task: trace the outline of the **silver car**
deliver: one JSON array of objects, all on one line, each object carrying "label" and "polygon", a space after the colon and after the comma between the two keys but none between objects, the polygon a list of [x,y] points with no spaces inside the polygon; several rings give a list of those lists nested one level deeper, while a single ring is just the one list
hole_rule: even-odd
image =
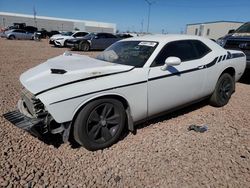
[{"label": "silver car", "polygon": [[11,40],[17,39],[32,40],[34,37],[34,33],[31,33],[21,29],[14,29],[6,31],[5,30],[4,36],[1,36]]}]

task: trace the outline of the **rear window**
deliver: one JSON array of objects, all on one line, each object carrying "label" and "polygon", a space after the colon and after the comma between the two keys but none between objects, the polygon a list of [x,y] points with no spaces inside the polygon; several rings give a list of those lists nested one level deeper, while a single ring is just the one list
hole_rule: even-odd
[{"label": "rear window", "polygon": [[197,51],[199,59],[200,58],[201,58],[208,54],[210,51],[211,53],[211,49],[203,43],[201,41],[195,40],[190,41],[192,42]]}]

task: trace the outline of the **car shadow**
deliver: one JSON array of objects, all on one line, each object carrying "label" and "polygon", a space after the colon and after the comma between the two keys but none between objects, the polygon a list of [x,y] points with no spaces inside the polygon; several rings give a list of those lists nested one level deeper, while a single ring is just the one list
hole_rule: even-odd
[{"label": "car shadow", "polygon": [[244,73],[239,81],[241,83],[246,84],[250,84],[250,69],[246,69]]},{"label": "car shadow", "polygon": [[[149,126],[153,126],[153,124],[156,124],[160,122],[169,120],[186,114],[199,109],[207,105],[208,105],[208,100],[203,100],[203,101],[196,103],[178,110],[170,112],[171,113],[167,112],[166,113],[153,118],[149,120],[143,122],[136,125],[135,128],[134,132],[131,133],[135,135],[137,134],[137,130],[139,130]],[[48,145],[52,145],[56,148],[58,148],[64,143],[62,139],[61,135],[57,134],[48,134],[41,138],[37,138],[41,141]],[[71,131],[69,140],[69,144],[70,144],[72,149],[76,149],[81,147],[73,138],[72,131]],[[130,132],[127,127],[121,136],[118,142],[125,139],[127,137]],[[196,122],[192,123],[195,124],[195,123]]]},{"label": "car shadow", "polygon": [[[210,104],[208,104],[208,99],[198,102],[193,104],[189,106],[187,106],[178,110],[173,111],[169,112],[165,112],[165,114],[161,114],[161,115],[137,125],[136,128],[136,130],[142,129],[146,127],[153,125],[151,124],[156,124],[160,122],[170,120],[170,119],[178,117],[186,114],[199,109]],[[194,123],[195,125],[195,122]]]}]

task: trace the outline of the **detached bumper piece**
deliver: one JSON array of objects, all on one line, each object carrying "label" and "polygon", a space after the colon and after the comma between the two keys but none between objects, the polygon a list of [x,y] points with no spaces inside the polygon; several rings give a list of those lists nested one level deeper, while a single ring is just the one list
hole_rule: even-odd
[{"label": "detached bumper piece", "polygon": [[35,137],[36,137],[47,144],[51,144],[58,148],[62,142],[66,142],[68,141],[70,132],[71,124],[70,122],[62,124],[59,124],[59,127],[53,129],[49,129],[48,125],[45,123],[45,119],[40,119],[27,117],[18,110],[10,112],[3,114],[4,118],[19,128],[24,130],[28,132]]},{"label": "detached bumper piece", "polygon": [[17,110],[15,111],[9,112],[3,115],[4,118],[19,128],[23,129],[24,130],[29,132],[30,133],[34,136],[40,138],[42,138],[42,133],[44,134],[47,132],[41,129],[44,125],[42,120],[35,118],[31,118],[24,115]]}]

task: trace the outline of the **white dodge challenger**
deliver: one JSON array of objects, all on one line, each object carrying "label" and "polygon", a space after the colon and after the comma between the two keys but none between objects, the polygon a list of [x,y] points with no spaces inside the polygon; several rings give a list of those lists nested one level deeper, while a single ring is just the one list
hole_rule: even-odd
[{"label": "white dodge challenger", "polygon": [[49,60],[27,71],[21,75],[20,80],[24,87],[21,98],[18,103],[18,110],[4,114],[5,118],[19,127],[28,131],[37,136],[60,134],[65,142],[71,136],[77,142],[89,150],[96,150],[108,147],[118,141],[125,127],[134,132],[134,124],[149,118],[209,97],[210,104],[219,107],[226,105],[235,89],[235,82],[239,80],[246,68],[246,55],[240,51],[226,50],[209,39],[194,36],[182,35],[153,35],[149,36],[129,38],[115,43],[100,54],[95,59],[87,56],[67,53]]}]

